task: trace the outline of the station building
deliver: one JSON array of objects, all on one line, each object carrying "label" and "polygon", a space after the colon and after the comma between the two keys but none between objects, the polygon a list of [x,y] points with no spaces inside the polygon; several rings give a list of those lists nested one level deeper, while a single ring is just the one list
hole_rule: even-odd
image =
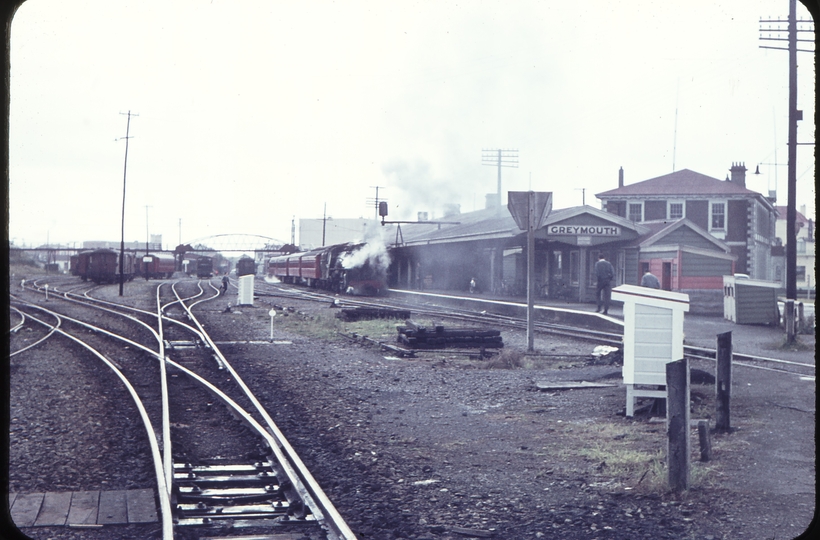
[{"label": "station building", "polygon": [[[771,253],[776,215],[772,200],[745,188],[742,165],[732,165],[733,179],[722,181],[686,169],[629,186],[623,186],[623,172],[619,174],[619,188],[598,195],[604,209],[585,206],[553,210],[535,234],[535,276],[536,298],[582,303],[595,301],[594,265],[600,253],[616,267],[616,284],[639,284],[644,271],[656,274],[665,290],[689,293],[691,313],[722,314],[723,305],[723,276],[745,272],[757,279],[772,279]],[[390,249],[392,259],[388,279],[392,288],[468,292],[471,280],[475,280],[477,292],[516,297],[526,297],[526,233],[518,228],[505,205],[448,217],[448,222],[417,222],[400,225]]]}]

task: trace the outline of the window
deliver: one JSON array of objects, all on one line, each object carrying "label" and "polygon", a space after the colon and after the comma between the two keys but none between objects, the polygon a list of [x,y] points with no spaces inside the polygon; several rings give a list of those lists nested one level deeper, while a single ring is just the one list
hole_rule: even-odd
[{"label": "window", "polygon": [[684,217],[684,202],[670,202],[668,209],[668,215],[669,219],[680,219]]},{"label": "window", "polygon": [[711,203],[710,208],[710,212],[711,216],[710,221],[710,230],[716,229],[719,230],[725,230],[725,209],[726,207],[724,202],[718,202],[716,203]]},{"label": "window", "polygon": [[595,266],[598,260],[599,254],[599,250],[590,250],[588,253],[588,261],[589,265],[588,276],[588,286],[595,286],[597,283],[597,278],[595,272]]},{"label": "window", "polygon": [[642,210],[643,208],[641,203],[629,203],[628,208],[628,219],[634,222],[641,222],[643,214]]},{"label": "window", "polygon": [[560,278],[562,275],[562,252],[553,252],[553,261],[552,272],[554,278]]},{"label": "window", "polygon": [[570,283],[573,285],[579,285],[580,255],[580,251],[570,251]]}]

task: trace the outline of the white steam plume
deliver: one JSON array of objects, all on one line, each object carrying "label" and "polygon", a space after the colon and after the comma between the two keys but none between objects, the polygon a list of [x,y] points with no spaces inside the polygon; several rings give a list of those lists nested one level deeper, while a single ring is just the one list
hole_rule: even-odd
[{"label": "white steam plume", "polygon": [[387,269],[390,263],[390,258],[384,238],[383,227],[376,225],[366,227],[363,240],[365,243],[361,248],[343,257],[342,262],[343,268],[348,269],[355,268],[363,265],[369,261],[371,266],[375,269]]}]

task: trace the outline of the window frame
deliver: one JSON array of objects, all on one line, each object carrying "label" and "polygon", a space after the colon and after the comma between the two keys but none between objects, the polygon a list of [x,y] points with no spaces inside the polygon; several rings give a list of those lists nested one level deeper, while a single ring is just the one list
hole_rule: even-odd
[{"label": "window frame", "polygon": [[[726,200],[709,200],[708,216],[709,232],[712,233],[713,231],[721,233],[725,235],[727,231],[727,226],[728,218],[727,213],[728,205]],[[717,205],[722,206],[722,226],[718,227],[714,225],[714,219],[716,215],[713,208]]]},{"label": "window frame", "polygon": [[[677,199],[673,200],[667,200],[667,219],[685,219],[686,215],[686,201],[681,199]],[[679,204],[681,207],[681,216],[676,218],[672,216],[672,204]]]},{"label": "window frame", "polygon": [[[636,223],[640,223],[644,221],[645,210],[643,201],[638,202],[634,202],[628,201],[626,211],[627,216],[626,217],[627,219]],[[631,207],[634,205],[640,207],[640,219],[636,220],[632,220]]]}]

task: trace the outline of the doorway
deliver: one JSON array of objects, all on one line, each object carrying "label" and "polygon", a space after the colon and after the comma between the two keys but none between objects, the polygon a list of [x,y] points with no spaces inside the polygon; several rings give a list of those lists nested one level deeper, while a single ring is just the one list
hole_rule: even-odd
[{"label": "doorway", "polygon": [[663,290],[671,291],[672,273],[672,262],[663,262],[662,273],[662,281],[661,285]]}]

